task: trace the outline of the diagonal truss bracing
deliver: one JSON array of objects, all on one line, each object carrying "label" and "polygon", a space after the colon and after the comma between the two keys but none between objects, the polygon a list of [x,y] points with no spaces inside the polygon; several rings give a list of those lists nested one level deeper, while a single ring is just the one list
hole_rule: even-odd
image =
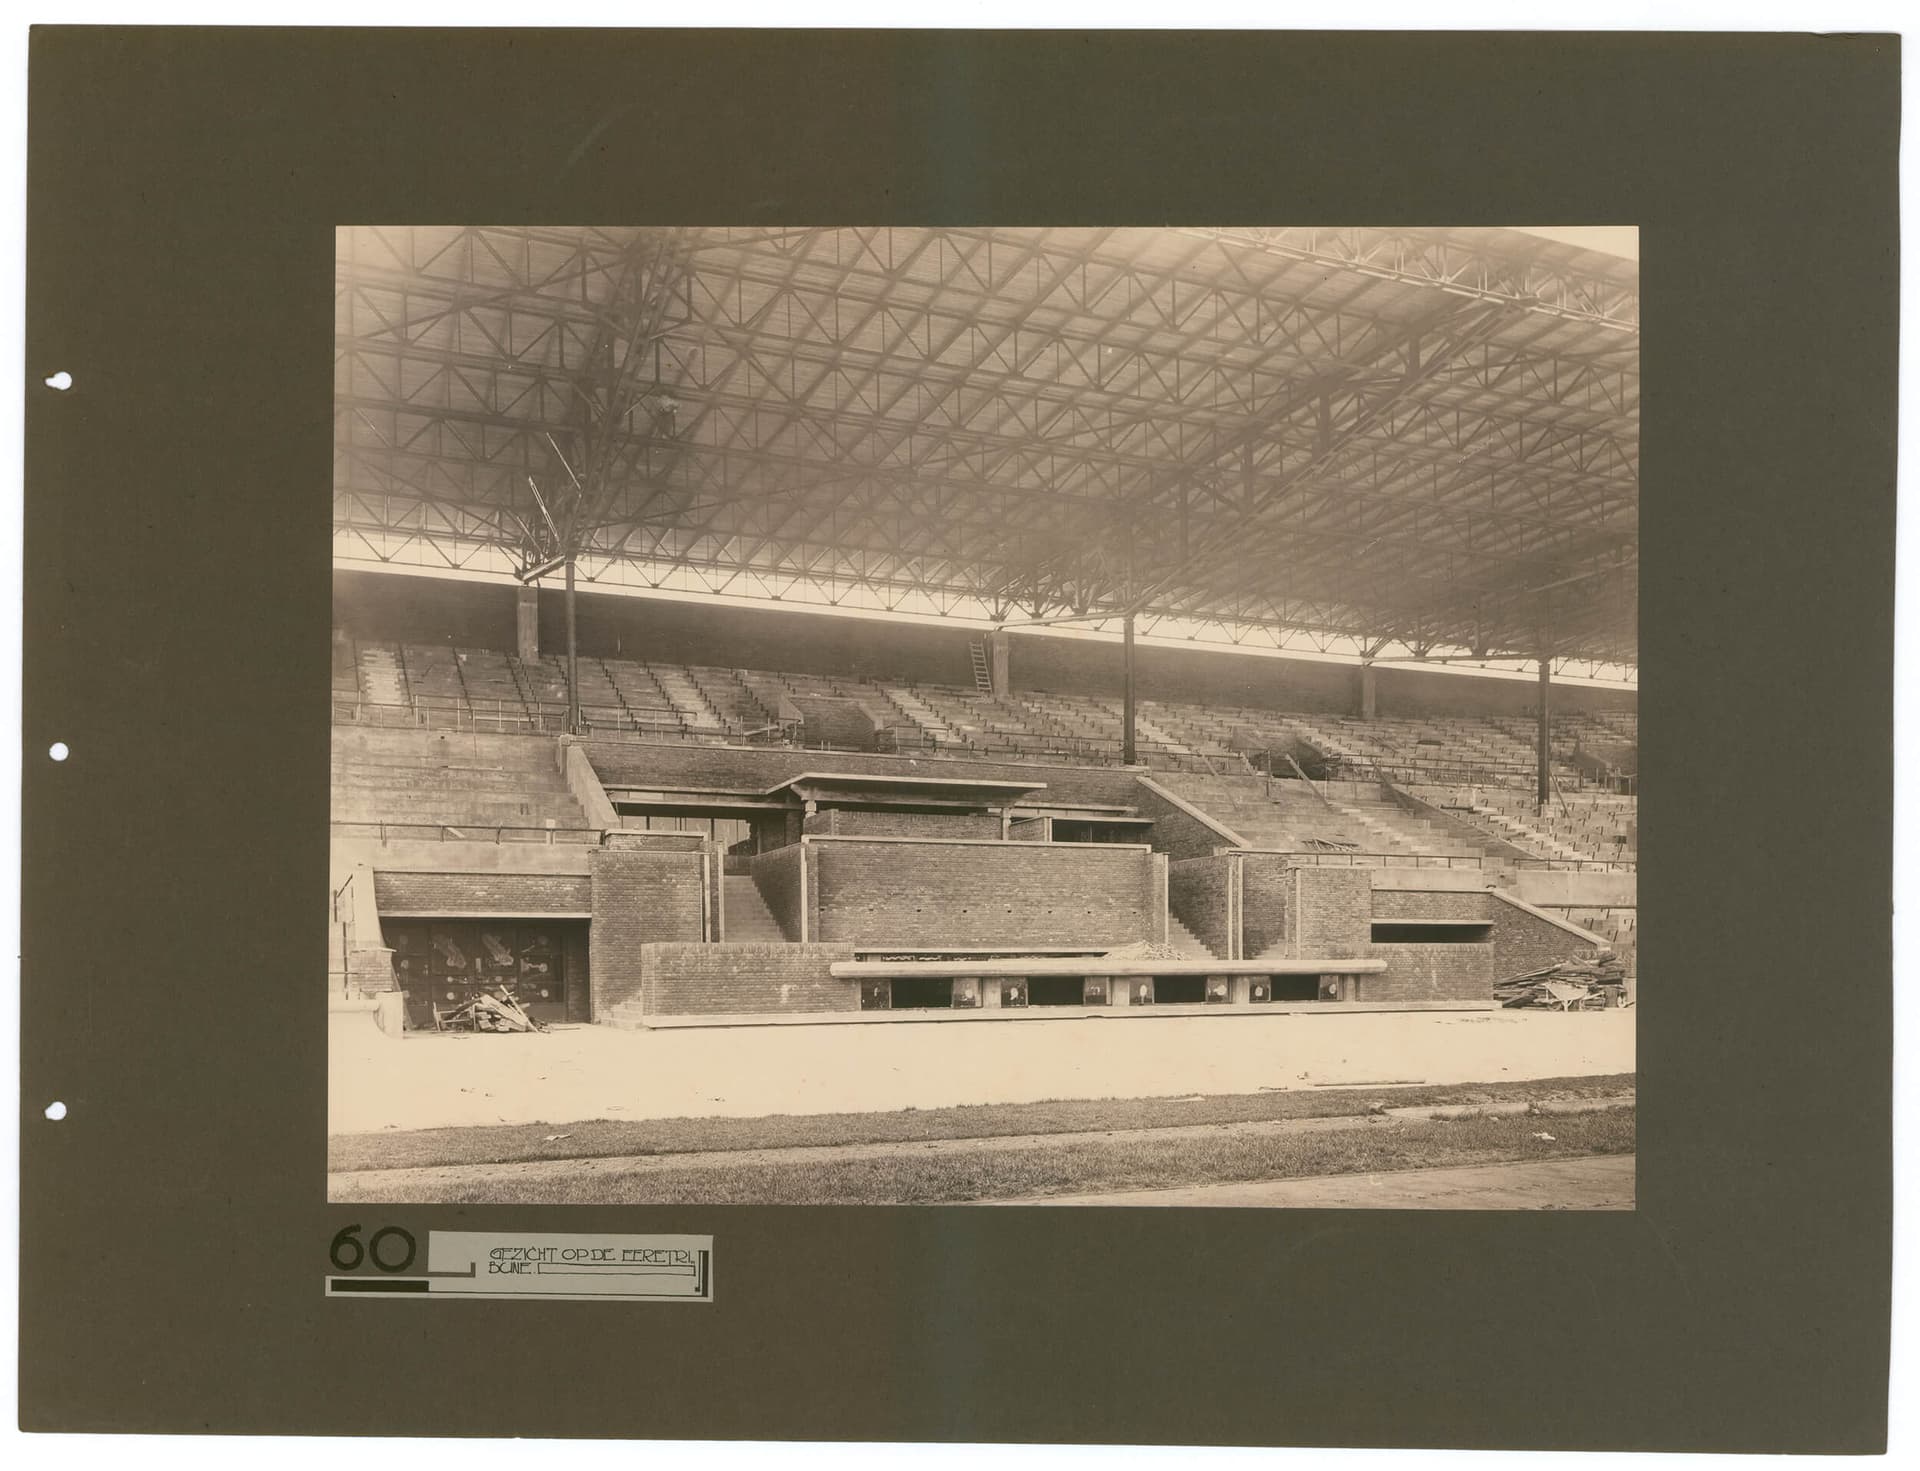
[{"label": "diagonal truss bracing", "polygon": [[588,580],[647,587],[693,576],[709,588],[781,587],[820,601],[900,599],[988,618],[1118,615],[1357,640],[1364,646],[1533,656],[1545,635],[1564,657],[1632,665],[1637,645],[1638,289],[1632,264],[1512,231],[1162,229],[623,229],[474,226],[343,228],[336,263],[335,530],[340,555],[488,567],[527,548],[528,484],[566,486],[554,449],[592,468],[590,496],[570,506]]}]

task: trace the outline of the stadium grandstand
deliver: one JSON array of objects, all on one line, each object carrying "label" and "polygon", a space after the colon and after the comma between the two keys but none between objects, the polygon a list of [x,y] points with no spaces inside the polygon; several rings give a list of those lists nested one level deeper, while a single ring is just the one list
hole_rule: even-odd
[{"label": "stadium grandstand", "polygon": [[634,1028],[844,1022],[1490,1008],[1501,981],[1611,952],[1636,976],[1638,277],[1635,261],[1552,233],[1513,229],[365,227],[337,232],[330,997],[395,1029],[435,1029],[482,988],[509,985],[536,1019]]}]

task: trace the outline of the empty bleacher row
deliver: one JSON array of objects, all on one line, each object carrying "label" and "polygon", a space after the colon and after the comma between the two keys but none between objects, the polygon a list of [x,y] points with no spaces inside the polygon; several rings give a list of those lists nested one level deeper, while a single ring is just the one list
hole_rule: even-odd
[{"label": "empty bleacher row", "polygon": [[589,841],[588,819],[558,770],[551,743],[462,734],[431,738],[421,733],[378,730],[336,732],[332,756],[331,817],[337,836],[395,839],[467,837],[499,841]]},{"label": "empty bleacher row", "polygon": [[1541,811],[1530,794],[1494,785],[1463,786],[1414,784],[1407,789],[1415,796],[1458,817],[1497,840],[1507,841],[1541,858],[1588,863],[1637,864],[1637,801],[1633,797],[1577,792],[1560,794]]},{"label": "empty bleacher row", "polygon": [[1340,782],[1308,785],[1297,780],[1270,781],[1262,777],[1181,775],[1162,778],[1165,788],[1233,831],[1249,848],[1322,855],[1322,861],[1350,862],[1360,866],[1482,866],[1496,856],[1495,850],[1428,818],[1403,809],[1383,795],[1376,785]]},{"label": "empty bleacher row", "polygon": [[[1573,761],[1575,751],[1612,750],[1631,764],[1638,721],[1634,713],[1567,714],[1554,721],[1556,800],[1545,814],[1535,811],[1531,723],[1514,717],[1351,717],[1143,698],[1136,718],[1138,760],[1153,770],[1202,777],[1289,776],[1285,753],[1317,753],[1336,775],[1354,783],[1383,777],[1450,812],[1462,829],[1545,859],[1611,863],[1635,857],[1634,799],[1610,795]],[[953,686],[758,670],[724,669],[583,656],[579,663],[581,723],[588,732],[722,744],[758,743],[1012,759],[1050,764],[1114,764],[1123,751],[1120,701],[1037,689],[994,693]],[[336,718],[353,723],[408,725],[516,733],[563,730],[567,711],[566,660],[551,655],[525,660],[497,650],[408,643],[352,643],[336,638],[333,676]]]},{"label": "empty bleacher row", "polygon": [[1637,906],[1589,907],[1556,905],[1541,907],[1547,912],[1605,938],[1626,963],[1630,972],[1637,971]]}]

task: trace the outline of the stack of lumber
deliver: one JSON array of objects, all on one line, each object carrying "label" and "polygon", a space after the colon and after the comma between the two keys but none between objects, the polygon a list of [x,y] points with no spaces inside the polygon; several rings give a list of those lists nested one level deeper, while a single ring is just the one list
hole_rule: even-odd
[{"label": "stack of lumber", "polygon": [[1545,1007],[1568,1009],[1577,1005],[1615,1005],[1624,989],[1626,970],[1623,960],[1610,949],[1601,949],[1588,956],[1565,959],[1554,964],[1500,980],[1494,986],[1494,997],[1505,1007]]}]

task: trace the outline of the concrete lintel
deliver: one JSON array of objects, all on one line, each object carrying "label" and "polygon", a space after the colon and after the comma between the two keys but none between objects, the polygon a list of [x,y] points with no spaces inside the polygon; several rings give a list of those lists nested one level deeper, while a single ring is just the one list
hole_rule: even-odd
[{"label": "concrete lintel", "polygon": [[830,973],[837,978],[852,979],[907,976],[930,977],[990,976],[997,977],[1049,976],[1266,975],[1339,975],[1385,972],[1388,963],[1379,959],[1270,957],[1256,960],[1172,959],[1093,957],[1083,959],[1033,958],[999,960],[910,962],[854,961],[832,963]]}]

